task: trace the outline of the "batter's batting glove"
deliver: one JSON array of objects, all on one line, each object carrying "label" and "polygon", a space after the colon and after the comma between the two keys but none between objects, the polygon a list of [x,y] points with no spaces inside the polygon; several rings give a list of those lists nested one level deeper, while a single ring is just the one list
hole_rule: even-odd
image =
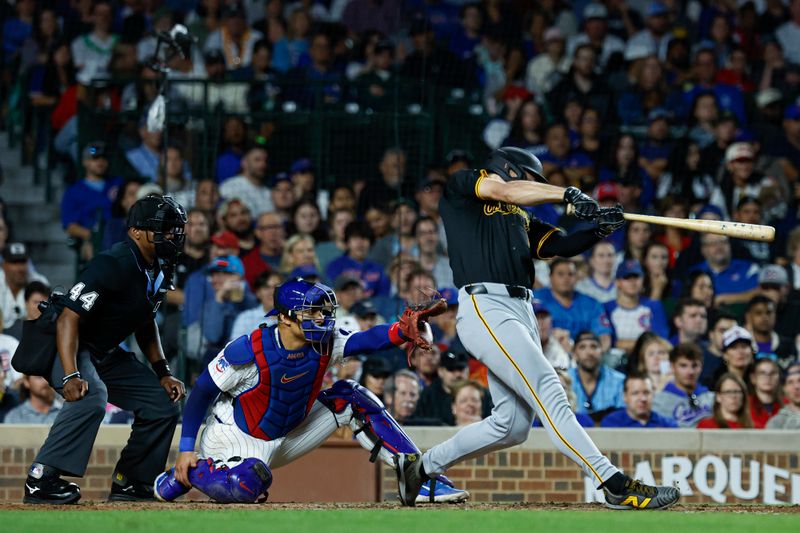
[{"label": "batter's batting glove", "polygon": [[595,232],[600,238],[605,238],[624,226],[625,222],[624,216],[624,212],[621,205],[617,204],[617,206],[609,208],[600,208],[595,220],[598,226]]},{"label": "batter's batting glove", "polygon": [[596,200],[584,193],[578,188],[570,186],[565,190],[563,198],[565,203],[573,206],[574,210],[573,215],[580,220],[594,220],[597,215],[600,208]]}]

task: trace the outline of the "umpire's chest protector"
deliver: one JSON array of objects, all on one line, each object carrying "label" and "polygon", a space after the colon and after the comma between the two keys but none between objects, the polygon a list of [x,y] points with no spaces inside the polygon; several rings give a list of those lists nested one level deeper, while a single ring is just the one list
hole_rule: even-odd
[{"label": "umpire's chest protector", "polygon": [[320,390],[330,357],[322,356],[312,349],[304,350],[305,355],[292,359],[281,354],[282,350],[276,345],[274,328],[260,328],[249,337],[259,373],[259,383],[234,399],[234,418],[237,425],[241,430],[257,438],[270,440],[282,437],[301,423],[309,412]]}]

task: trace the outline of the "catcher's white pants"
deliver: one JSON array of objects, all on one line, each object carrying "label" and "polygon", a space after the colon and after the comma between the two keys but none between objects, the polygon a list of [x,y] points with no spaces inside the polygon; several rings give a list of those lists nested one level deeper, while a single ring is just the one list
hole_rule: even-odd
[{"label": "catcher's white pants", "polygon": [[490,294],[469,295],[462,287],[458,299],[457,332],[466,349],[475,357],[488,367],[489,389],[494,405],[491,415],[482,421],[466,426],[450,439],[432,448],[422,456],[426,474],[440,475],[453,464],[522,443],[527,439],[535,415],[539,416],[550,438],[561,452],[568,456],[580,466],[586,475],[595,479],[599,485],[618,471],[598,449],[577,421],[568,403],[566,394],[554,369],[544,356],[535,317],[530,300],[509,297],[504,286],[492,283],[484,283]]},{"label": "catcher's white pants", "polygon": [[[318,447],[340,426],[349,425],[355,432],[362,424],[353,418],[351,406],[346,407],[341,413],[335,414],[319,401],[315,401],[306,419],[297,427],[281,438],[265,441],[252,436],[239,429],[234,420],[232,402],[224,397],[215,403],[211,413],[208,417],[199,441],[199,454],[201,458],[219,459],[227,462],[231,457],[250,458],[258,458],[274,469],[288,464]],[[358,432],[356,438],[365,449],[371,451],[374,445],[365,432]],[[393,466],[392,454],[382,447],[379,455],[387,465]]]}]

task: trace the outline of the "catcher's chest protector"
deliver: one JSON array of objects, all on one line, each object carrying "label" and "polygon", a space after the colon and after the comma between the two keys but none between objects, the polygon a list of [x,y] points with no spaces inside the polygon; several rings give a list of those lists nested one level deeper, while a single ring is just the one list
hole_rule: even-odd
[{"label": "catcher's chest protector", "polygon": [[[237,425],[241,430],[257,438],[268,440],[283,437],[303,421],[311,408],[320,390],[330,357],[322,356],[309,347],[301,352],[286,353],[275,344],[272,328],[262,328],[251,335],[252,347],[259,372],[259,383],[234,399],[234,418]],[[291,359],[292,355],[299,356],[302,352],[306,355]]]}]

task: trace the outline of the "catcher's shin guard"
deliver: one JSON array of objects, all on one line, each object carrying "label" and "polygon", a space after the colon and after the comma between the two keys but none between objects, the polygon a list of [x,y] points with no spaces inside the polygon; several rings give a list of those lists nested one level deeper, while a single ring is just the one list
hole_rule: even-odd
[{"label": "catcher's shin guard", "polygon": [[272,475],[268,466],[261,460],[254,458],[247,458],[243,460],[234,457],[228,460],[232,462],[241,461],[231,467],[224,463],[209,458],[199,462],[195,468],[190,469],[189,478],[193,486],[214,500],[221,503],[253,503],[263,496],[262,501],[266,500],[268,490],[272,482]]},{"label": "catcher's shin guard", "polygon": [[389,465],[393,464],[392,457],[401,453],[420,453],[418,448],[386,410],[381,400],[370,391],[353,380],[340,380],[333,384],[331,388],[320,392],[318,399],[336,414],[342,413],[349,405],[352,409],[353,417],[351,424],[355,436],[362,446],[371,453],[370,461],[374,462],[379,456]]}]

